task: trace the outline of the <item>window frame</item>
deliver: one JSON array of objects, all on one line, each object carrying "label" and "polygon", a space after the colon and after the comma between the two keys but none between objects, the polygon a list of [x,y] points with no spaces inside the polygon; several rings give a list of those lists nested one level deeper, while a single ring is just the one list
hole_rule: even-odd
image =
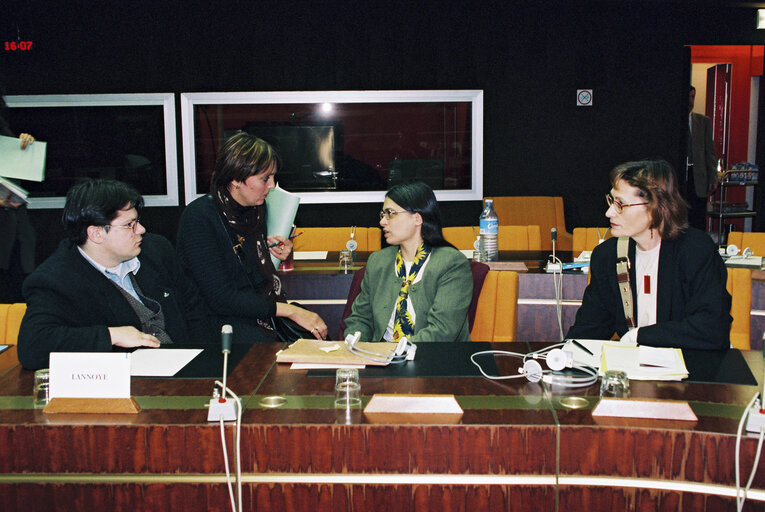
[{"label": "window frame", "polygon": [[[194,107],[198,104],[214,105],[251,104],[368,103],[471,102],[471,189],[450,190],[440,189],[435,191],[438,201],[462,201],[481,200],[483,196],[483,90],[382,90],[377,91],[351,91],[215,92],[181,93],[180,101],[183,147],[185,197],[186,204],[205,194],[196,190],[196,157],[194,135]],[[295,192],[304,204],[361,203],[380,202],[385,190],[375,191]]]},{"label": "window frame", "polygon": [[[127,94],[26,95],[4,96],[8,108],[61,107],[136,106],[154,106],[161,105],[163,109],[165,164],[165,178],[167,194],[163,195],[144,195],[145,206],[179,206],[178,166],[175,102],[175,93],[130,93]],[[66,198],[61,196],[38,198],[30,197],[28,208],[33,209],[48,209],[63,208]]]}]

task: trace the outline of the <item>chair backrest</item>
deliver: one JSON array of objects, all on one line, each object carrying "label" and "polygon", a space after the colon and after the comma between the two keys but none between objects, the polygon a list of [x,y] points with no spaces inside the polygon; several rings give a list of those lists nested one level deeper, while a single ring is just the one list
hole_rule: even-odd
[{"label": "chair backrest", "polygon": [[754,256],[765,256],[765,233],[761,232],[738,232],[734,231],[729,234],[728,239],[728,244],[735,244],[742,252],[746,247],[750,248]]},{"label": "chair backrest", "polygon": [[[500,225],[498,233],[499,250],[514,251],[541,251],[541,235],[539,226],[535,225],[525,226],[506,226]],[[476,233],[478,233],[478,227],[461,226],[443,228],[444,238],[460,250],[473,250],[476,238]]]},{"label": "chair backrest", "polygon": [[603,241],[611,237],[610,228],[602,227],[578,227],[573,229],[573,246],[572,250],[575,257],[579,255],[583,251],[592,251],[598,244],[602,236]]},{"label": "chair backrest", "polygon": [[[295,251],[339,251],[346,248],[346,242],[350,239],[351,227],[310,227],[308,228],[297,228],[296,232],[303,233],[293,240]],[[354,238],[358,244],[357,251],[372,252],[381,249],[381,229],[377,227],[356,227]]]},{"label": "chair backrest", "polygon": [[751,270],[744,268],[727,268],[728,276],[726,288],[732,297],[731,310],[731,315],[733,319],[730,330],[730,340],[733,347],[742,350],[749,350],[750,348],[751,287]]},{"label": "chair backrest", "polygon": [[566,231],[563,198],[559,196],[500,196],[486,198],[494,200],[494,208],[497,213],[500,225],[539,225],[542,236],[541,244],[542,250],[551,250],[552,244],[549,236],[551,228],[556,227],[558,235],[557,249],[562,250],[572,250],[572,235]]},{"label": "chair backrest", "polygon": [[[473,293],[470,305],[468,311],[468,317],[469,329],[472,329],[476,315],[477,310],[477,306],[484,282],[489,270],[488,265],[479,262],[469,261],[473,280]],[[338,339],[344,339],[343,334],[345,330],[345,319],[351,314],[353,302],[361,290],[361,285],[365,271],[365,266],[354,274],[349,291],[344,311],[343,311]]]},{"label": "chair backrest", "polygon": [[13,345],[17,345],[18,334],[22,319],[26,309],[26,303],[14,303],[12,304],[0,304],[0,344]]},{"label": "chair backrest", "polygon": [[471,330],[471,340],[476,341],[485,341],[508,342],[515,341],[517,337],[517,310],[519,277],[517,273],[512,271],[489,271],[484,282],[477,305],[476,318]]}]

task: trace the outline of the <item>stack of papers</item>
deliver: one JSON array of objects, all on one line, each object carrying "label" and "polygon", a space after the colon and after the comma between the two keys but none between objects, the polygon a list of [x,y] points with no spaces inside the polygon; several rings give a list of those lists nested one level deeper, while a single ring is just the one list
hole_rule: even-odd
[{"label": "stack of papers", "polygon": [[738,255],[727,258],[725,262],[726,266],[734,268],[761,268],[763,264],[763,257],[759,256],[741,256]]},{"label": "stack of papers", "polygon": [[610,370],[617,370],[626,372],[629,379],[634,380],[681,380],[688,377],[688,373],[681,350],[676,348],[664,348],[644,346],[633,347],[610,344],[603,345],[600,375]]}]

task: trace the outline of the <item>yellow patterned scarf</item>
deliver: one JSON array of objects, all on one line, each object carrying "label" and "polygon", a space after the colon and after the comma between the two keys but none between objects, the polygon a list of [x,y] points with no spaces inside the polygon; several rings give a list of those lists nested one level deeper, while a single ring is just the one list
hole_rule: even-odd
[{"label": "yellow patterned scarf", "polygon": [[431,252],[431,247],[423,242],[418,249],[407,277],[403,258],[400,248],[396,255],[395,268],[398,277],[402,279],[402,285],[397,299],[393,333],[393,341],[399,341],[403,336],[410,337],[414,334],[414,323],[411,316],[407,310],[407,300],[410,285],[414,282],[420,269],[421,269]]}]

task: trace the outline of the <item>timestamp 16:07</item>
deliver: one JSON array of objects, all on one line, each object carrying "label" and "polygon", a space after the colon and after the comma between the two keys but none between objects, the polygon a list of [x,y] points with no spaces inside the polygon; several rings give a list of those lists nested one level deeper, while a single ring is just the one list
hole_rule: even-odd
[{"label": "timestamp 16:07", "polygon": [[32,49],[33,45],[33,41],[4,41],[4,51],[16,51],[18,50],[23,51],[28,51]]}]

